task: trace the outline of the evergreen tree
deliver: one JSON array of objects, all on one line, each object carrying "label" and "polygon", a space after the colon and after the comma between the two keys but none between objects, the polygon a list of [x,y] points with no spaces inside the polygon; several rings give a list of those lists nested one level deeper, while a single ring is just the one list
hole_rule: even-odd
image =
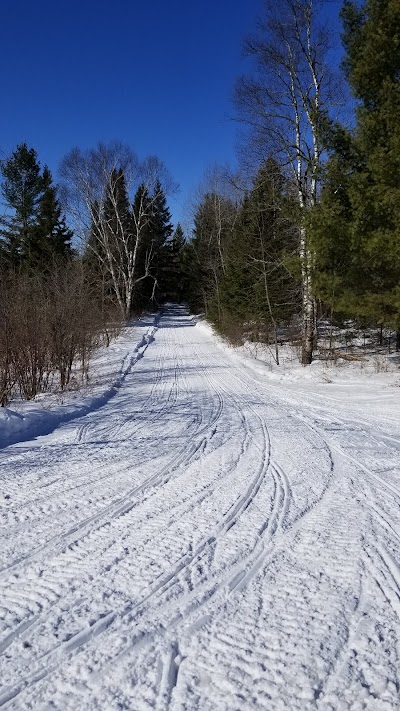
[{"label": "evergreen tree", "polygon": [[12,214],[1,219],[0,227],[1,249],[4,261],[10,266],[20,266],[22,255],[28,244],[32,228],[36,221],[39,202],[45,186],[36,151],[32,148],[28,150],[27,143],[21,143],[16,149],[1,165],[3,180],[1,187],[1,191],[6,207]]},{"label": "evergreen tree", "polygon": [[173,227],[171,221],[171,214],[168,207],[165,193],[159,180],[157,180],[154,187],[151,212],[151,221],[150,228],[152,236],[152,239],[156,249],[160,249],[172,235],[173,231]]},{"label": "evergreen tree", "polygon": [[30,230],[26,240],[23,244],[21,253],[22,261],[32,267],[47,268],[55,261],[70,259],[72,255],[71,241],[73,234],[67,227],[57,195],[57,190],[52,181],[52,175],[46,166],[43,171],[43,191],[38,202],[36,221]]},{"label": "evergreen tree", "polygon": [[160,299],[164,299],[167,291],[167,284],[166,282],[170,256],[169,242],[173,232],[173,227],[171,221],[171,214],[167,202],[165,193],[159,180],[157,180],[154,187],[151,211],[151,218],[149,228],[151,239],[154,258],[153,275],[157,284],[156,296]]},{"label": "evergreen tree", "polygon": [[132,217],[134,229],[134,242],[133,249],[136,249],[136,279],[134,295],[134,300],[137,307],[142,308],[146,306],[151,298],[154,288],[154,279],[150,274],[150,270],[153,260],[153,250],[151,224],[152,210],[152,198],[146,185],[143,183],[137,188],[132,205]]},{"label": "evergreen tree", "polygon": [[224,317],[222,325],[224,331],[229,331],[234,323],[236,329],[241,330],[244,322],[248,320],[253,320],[259,317],[258,308],[254,301],[254,293],[255,277],[253,265],[249,260],[253,257],[255,224],[257,218],[251,196],[247,194],[244,198],[232,238],[226,248],[226,270],[221,281],[221,300],[223,305]]},{"label": "evergreen tree", "polygon": [[333,136],[334,153],[328,167],[321,207],[316,211],[313,226],[315,241],[320,295],[340,314],[347,314],[378,323],[400,327],[400,127],[398,119],[400,107],[400,17],[397,0],[367,0],[361,8],[355,2],[345,2],[342,12],[344,27],[345,71],[353,93],[358,102],[356,110],[356,125],[352,135],[340,128]]},{"label": "evergreen tree", "polygon": [[104,224],[102,232],[103,243],[99,245],[100,252],[104,252],[110,268],[114,269],[119,282],[123,280],[129,256],[133,236],[132,231],[132,218],[129,198],[123,170],[114,168],[111,172],[107,187],[107,192],[103,207],[101,218]]},{"label": "evergreen tree", "polygon": [[205,193],[202,198],[195,213],[193,240],[187,254],[191,262],[189,269],[192,276],[192,285],[189,297],[189,305],[196,310],[202,310],[219,325],[222,315],[220,293],[220,284],[226,269],[225,251],[231,239],[239,207],[230,199],[213,191]]},{"label": "evergreen tree", "polygon": [[176,228],[173,234],[170,244],[170,249],[172,254],[176,256],[180,254],[186,242],[184,234],[182,227],[180,223],[178,223]]},{"label": "evergreen tree", "polygon": [[137,297],[142,305],[146,304],[155,299],[160,300],[165,298],[166,291],[165,274],[168,268],[169,251],[168,244],[173,231],[170,211],[167,204],[165,193],[159,180],[156,180],[153,191],[149,192],[146,186],[140,186],[135,196],[133,210],[137,223],[141,230],[139,272],[145,276],[137,286]]},{"label": "evergreen tree", "polygon": [[179,222],[170,240],[165,243],[163,251],[163,270],[162,279],[160,287],[164,294],[167,300],[181,302],[184,294],[187,289],[186,278],[186,274],[184,262],[184,254],[186,242],[182,227]]},{"label": "evergreen tree", "polygon": [[297,252],[298,234],[292,222],[289,210],[290,200],[287,193],[287,186],[277,165],[273,160],[268,160],[258,173],[251,191],[244,199],[233,237],[226,250],[226,268],[221,284],[220,293],[223,315],[222,328],[228,332],[233,329],[237,337],[246,330],[259,340],[273,340],[276,346],[275,356],[278,363],[278,326],[289,324],[294,315],[300,315],[299,283],[288,268],[289,262]]},{"label": "evergreen tree", "polygon": [[0,167],[4,178],[1,189],[5,204],[12,214],[3,218],[0,231],[2,256],[5,264],[10,267],[38,268],[46,271],[53,259],[68,258],[72,256],[71,242],[72,232],[67,228],[50,171],[46,166],[41,173],[36,151],[22,143]]}]

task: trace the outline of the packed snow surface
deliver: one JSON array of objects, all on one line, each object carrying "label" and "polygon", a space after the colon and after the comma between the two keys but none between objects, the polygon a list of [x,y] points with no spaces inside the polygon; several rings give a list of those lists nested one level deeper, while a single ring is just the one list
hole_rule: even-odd
[{"label": "packed snow surface", "polygon": [[[0,708],[50,710],[114,710],[233,711],[319,709],[334,711],[373,709],[377,711],[400,709],[400,422],[391,398],[389,414],[364,399],[357,409],[345,393],[334,398],[273,381],[229,354],[208,331],[179,308],[169,307],[158,320],[142,321],[131,333],[119,379],[103,397],[93,398],[86,411],[78,408],[51,428],[47,419],[45,435],[3,447],[1,451],[0,548]],[[8,412],[0,425],[14,419]]]}]

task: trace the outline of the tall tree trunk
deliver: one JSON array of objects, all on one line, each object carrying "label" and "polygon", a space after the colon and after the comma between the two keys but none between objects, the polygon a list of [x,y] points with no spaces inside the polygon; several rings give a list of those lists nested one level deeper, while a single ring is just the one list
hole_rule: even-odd
[{"label": "tall tree trunk", "polygon": [[301,361],[302,365],[308,365],[312,363],[315,340],[315,315],[314,300],[312,292],[312,281],[310,264],[311,260],[311,256],[307,248],[305,227],[302,227],[300,231],[300,253],[302,284],[302,338]]}]

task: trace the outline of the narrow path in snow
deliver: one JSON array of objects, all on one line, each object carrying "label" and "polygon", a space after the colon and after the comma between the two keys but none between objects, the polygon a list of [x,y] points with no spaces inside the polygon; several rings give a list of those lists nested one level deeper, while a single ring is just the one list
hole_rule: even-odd
[{"label": "narrow path in snow", "polygon": [[5,503],[0,510],[0,707],[11,709],[114,709],[190,711],[344,709],[400,709],[400,437],[373,423],[340,419],[321,401],[317,409],[294,404],[233,360],[178,306],[164,313],[143,356],[127,374],[117,394],[99,409],[59,427],[50,435],[0,451],[0,479]]}]

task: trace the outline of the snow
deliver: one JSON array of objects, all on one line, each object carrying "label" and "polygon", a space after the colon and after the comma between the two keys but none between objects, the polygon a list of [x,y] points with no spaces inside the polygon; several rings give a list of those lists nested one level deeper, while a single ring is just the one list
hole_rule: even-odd
[{"label": "snow", "polygon": [[[95,355],[91,368],[94,372],[86,386],[80,387],[79,374],[72,373],[71,384],[76,383],[76,387],[64,392],[40,394],[32,401],[17,401],[12,408],[0,408],[0,448],[19,441],[46,434],[60,424],[84,415],[105,405],[116,393],[135,364],[143,355],[148,346],[152,341],[159,315],[150,315],[122,329],[122,334],[107,348],[99,349]],[[132,349],[132,330],[134,330],[137,340],[136,346]]]},{"label": "snow", "polygon": [[10,709],[116,709],[192,711],[272,710],[383,711],[400,708],[400,411],[397,367],[377,374],[353,365],[335,370],[327,383],[321,363],[308,369],[286,365],[280,370],[250,357],[249,349],[233,350],[216,338],[208,326],[188,316],[181,307],[169,307],[158,322],[152,318],[127,329],[110,349],[99,354],[91,393],[78,393],[72,401],[22,407],[18,413],[2,412],[0,528],[0,707]]},{"label": "snow", "polygon": [[215,340],[218,346],[245,368],[251,371],[253,378],[272,387],[278,386],[280,398],[285,394],[289,401],[305,402],[309,405],[317,407],[320,402],[323,408],[330,404],[344,413],[351,411],[356,416],[375,415],[381,423],[383,419],[388,423],[392,421],[397,432],[400,418],[400,353],[394,353],[385,356],[379,353],[366,356],[359,350],[357,360],[346,360],[340,357],[335,365],[326,361],[316,360],[309,367],[303,367],[299,362],[298,353],[288,345],[280,348],[280,365],[276,366],[271,348],[259,343],[247,343],[242,347],[232,347],[215,335],[210,325],[204,321],[200,321],[195,325]]}]

